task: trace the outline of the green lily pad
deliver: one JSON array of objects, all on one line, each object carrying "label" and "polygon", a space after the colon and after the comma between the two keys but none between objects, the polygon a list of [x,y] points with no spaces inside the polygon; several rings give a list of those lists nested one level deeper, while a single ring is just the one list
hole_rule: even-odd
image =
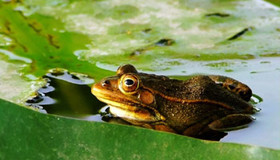
[{"label": "green lily pad", "polygon": [[43,114],[13,104],[6,101],[0,100],[0,155],[0,159],[78,159],[169,159],[252,159],[280,159],[280,152],[276,150],[253,146],[204,141],[168,133],[139,128],[113,124],[84,121]]}]

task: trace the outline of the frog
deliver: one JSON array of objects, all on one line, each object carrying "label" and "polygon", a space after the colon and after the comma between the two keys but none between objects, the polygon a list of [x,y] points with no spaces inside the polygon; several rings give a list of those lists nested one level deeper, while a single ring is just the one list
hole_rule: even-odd
[{"label": "frog", "polygon": [[91,91],[94,96],[101,101],[109,105],[109,111],[113,116],[121,119],[133,125],[151,129],[179,134],[191,137],[209,140],[218,140],[225,136],[228,131],[246,127],[255,119],[251,116],[257,111],[249,101],[252,95],[252,90],[246,84],[229,77],[218,75],[198,75],[186,80],[179,80],[160,75],[138,72],[134,66],[130,64],[120,66],[117,70],[116,75],[105,78],[92,86]]}]

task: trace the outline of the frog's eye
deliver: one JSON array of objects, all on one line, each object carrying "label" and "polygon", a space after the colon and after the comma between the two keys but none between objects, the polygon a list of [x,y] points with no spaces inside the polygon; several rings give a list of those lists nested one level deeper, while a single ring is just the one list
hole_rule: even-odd
[{"label": "frog's eye", "polygon": [[139,86],[139,82],[138,77],[134,76],[136,75],[128,74],[126,74],[122,76],[119,84],[119,89],[120,89],[122,93],[127,94],[132,94],[136,92]]}]

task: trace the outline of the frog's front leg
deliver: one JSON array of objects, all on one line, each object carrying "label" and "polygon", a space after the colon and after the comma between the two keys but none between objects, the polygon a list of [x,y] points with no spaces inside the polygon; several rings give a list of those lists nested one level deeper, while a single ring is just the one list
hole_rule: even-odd
[{"label": "frog's front leg", "polygon": [[209,75],[209,78],[213,80],[216,84],[220,85],[224,88],[240,96],[243,100],[248,101],[249,101],[252,95],[252,90],[245,84],[232,78],[224,76],[214,75]]}]

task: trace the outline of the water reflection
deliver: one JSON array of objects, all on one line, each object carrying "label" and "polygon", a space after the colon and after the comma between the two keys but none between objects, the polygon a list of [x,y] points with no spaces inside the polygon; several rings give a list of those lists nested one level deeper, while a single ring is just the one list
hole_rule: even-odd
[{"label": "water reflection", "polygon": [[68,72],[63,70],[61,71],[53,71],[44,76],[47,82],[47,84],[43,87],[37,91],[37,96],[27,100],[26,104],[33,107],[38,108],[43,112],[59,115],[77,118],[98,121],[102,121],[99,111],[105,104],[99,101],[92,95],[90,90],[90,86],[76,76],[68,73]]}]

